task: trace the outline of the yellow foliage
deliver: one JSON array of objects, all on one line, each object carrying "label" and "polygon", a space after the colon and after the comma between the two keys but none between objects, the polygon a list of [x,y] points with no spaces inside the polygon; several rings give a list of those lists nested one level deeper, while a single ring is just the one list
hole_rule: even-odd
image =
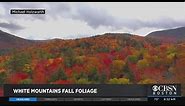
[{"label": "yellow foliage", "polygon": [[152,84],[156,83],[156,81],[152,79],[145,79],[141,80],[138,84]]},{"label": "yellow foliage", "polygon": [[123,70],[124,65],[125,67],[125,62],[122,60],[113,60],[112,66],[113,70]]},{"label": "yellow foliage", "polygon": [[87,79],[83,78],[81,78],[75,82],[78,84],[90,84],[90,83]]},{"label": "yellow foliage", "polygon": [[137,64],[138,68],[143,69],[150,66],[149,65],[149,64],[147,60],[145,59],[141,59],[143,60],[139,60]]},{"label": "yellow foliage", "polygon": [[29,64],[25,64],[23,70],[25,72],[31,72],[31,65]]},{"label": "yellow foliage", "polygon": [[85,56],[78,56],[75,58],[76,62],[77,63],[83,63],[84,61]]},{"label": "yellow foliage", "polygon": [[129,84],[130,82],[130,80],[126,78],[122,78],[116,79],[118,78],[114,78],[109,80],[109,84]]},{"label": "yellow foliage", "polygon": [[167,55],[167,58],[171,60],[175,57],[176,53],[169,53],[171,54]]}]

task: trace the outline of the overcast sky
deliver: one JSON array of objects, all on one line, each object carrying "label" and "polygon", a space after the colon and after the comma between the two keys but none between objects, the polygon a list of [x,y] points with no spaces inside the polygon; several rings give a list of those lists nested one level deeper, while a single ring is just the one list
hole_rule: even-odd
[{"label": "overcast sky", "polygon": [[[31,39],[36,39],[40,40],[45,39],[59,38],[66,39],[77,38],[91,36],[98,34],[102,34],[108,32],[116,32],[138,34],[144,36],[152,31],[178,27],[185,26],[185,2],[173,3],[167,3],[163,2],[155,3],[148,3],[140,2],[142,3],[116,2],[110,2],[104,3],[106,2],[101,2],[95,3],[97,2],[71,3],[46,2],[38,3],[40,2],[21,3],[15,2],[17,3],[0,2],[0,30],[2,30],[16,35],[24,38]],[[24,14],[20,15],[20,14],[16,15],[10,14],[10,8],[43,8],[46,10],[46,14],[39,14],[29,15]]]}]

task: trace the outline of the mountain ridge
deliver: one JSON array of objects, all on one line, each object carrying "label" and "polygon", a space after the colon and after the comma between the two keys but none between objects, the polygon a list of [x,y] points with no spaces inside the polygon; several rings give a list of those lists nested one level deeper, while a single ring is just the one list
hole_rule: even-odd
[{"label": "mountain ridge", "polygon": [[1,30],[0,31],[0,48],[5,48],[3,49],[8,48],[15,48],[24,47],[31,44],[32,42],[33,41],[29,40],[19,37],[16,36],[8,33]]},{"label": "mountain ridge", "polygon": [[[163,42],[169,42],[171,43],[181,41],[185,41],[185,27],[179,27],[177,28],[169,29],[157,31],[154,31],[146,35],[145,37],[128,33],[106,33],[92,36],[88,37],[84,37],[85,40],[87,38],[92,38],[102,36],[115,36],[119,39],[120,36],[131,37],[136,40],[141,39],[139,40],[143,40],[143,38],[155,39],[159,40]],[[39,40],[32,40],[26,39],[16,36],[12,34],[10,34],[1,30],[0,31],[0,49],[14,48],[18,48],[25,47],[36,44],[47,43],[45,42],[59,41],[63,41],[64,39],[57,38],[57,39]],[[76,40],[84,38],[78,38],[76,39],[70,39],[72,40]]]},{"label": "mountain ridge", "polygon": [[179,27],[177,28],[167,29],[165,30],[155,31],[148,34],[145,36],[148,37],[155,38],[161,40],[165,42],[172,42],[185,41],[185,27]]}]

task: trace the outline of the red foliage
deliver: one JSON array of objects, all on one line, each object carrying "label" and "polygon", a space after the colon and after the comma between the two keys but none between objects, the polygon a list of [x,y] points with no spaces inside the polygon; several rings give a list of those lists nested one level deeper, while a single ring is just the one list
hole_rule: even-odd
[{"label": "red foliage", "polygon": [[47,60],[43,60],[38,63],[35,68],[33,72],[33,83],[38,84],[43,84],[47,83],[47,80],[50,76],[51,75],[60,68],[60,63],[64,62],[63,61],[63,59],[61,58],[55,58],[57,59],[53,59],[53,61],[51,63]]},{"label": "red foliage", "polygon": [[102,60],[105,65],[105,66],[109,67],[112,63],[112,60],[110,58],[106,57],[104,58],[102,59],[104,60]]},{"label": "red foliage", "polygon": [[29,75],[25,73],[19,72],[15,73],[14,73],[9,76],[8,81],[10,84],[19,84],[20,82],[21,81],[25,79],[29,78]]},{"label": "red foliage", "polygon": [[144,46],[143,44],[144,48],[150,48],[151,46],[149,43],[145,42],[144,41]]},{"label": "red foliage", "polygon": [[79,66],[79,64],[75,64],[74,66],[73,64],[72,70],[78,73],[79,73],[83,71],[85,71],[84,68],[84,66],[80,64]]},{"label": "red foliage", "polygon": [[3,97],[3,89],[4,88],[0,87],[0,97]]},{"label": "red foliage", "polygon": [[109,67],[111,65],[112,61],[111,57],[113,57],[107,53],[98,53],[98,58],[103,61],[101,62],[103,63],[105,67]]},{"label": "red foliage", "polygon": [[132,55],[133,54],[131,50],[130,51],[130,46],[128,46],[124,48],[123,51],[127,56],[130,55]]},{"label": "red foliage", "polygon": [[110,67],[112,63],[113,55],[112,57],[113,54],[116,55],[116,52],[112,51],[112,54],[108,53],[98,53],[98,57],[100,61],[100,64],[98,68],[99,74],[104,73],[105,73],[108,78],[109,78],[111,73],[110,72]]},{"label": "red foliage", "polygon": [[130,63],[129,62],[129,66],[134,76],[135,81],[137,82],[141,80],[141,73],[142,75],[141,70],[138,69],[136,64]]},{"label": "red foliage", "polygon": [[153,48],[149,48],[149,53],[152,57],[153,56],[158,54],[158,51]]},{"label": "red foliage", "polygon": [[110,55],[114,57],[116,55],[116,51],[114,50],[113,49],[110,53]]},{"label": "red foliage", "polygon": [[53,60],[53,63],[49,64],[46,68],[47,71],[45,71],[49,74],[52,74],[53,73],[57,70],[59,69],[60,64],[63,60],[61,58],[57,58]]},{"label": "red foliage", "polygon": [[144,75],[143,73],[144,76],[149,78],[154,79],[157,81],[161,81],[163,78],[162,73],[164,72],[160,69],[158,68],[148,67],[150,68],[146,68],[144,71]]},{"label": "red foliage", "polygon": [[[125,59],[127,55],[126,53],[127,52],[123,50],[117,53],[118,59],[123,60]],[[129,54],[130,54],[130,53],[129,52]]]},{"label": "red foliage", "polygon": [[163,45],[165,44],[161,45],[160,46],[160,50],[162,51],[166,51],[167,47],[167,45]]},{"label": "red foliage", "polygon": [[45,66],[43,66],[47,64],[47,61],[44,61],[44,60],[40,62],[36,65],[35,70],[33,70],[33,83],[38,84],[43,84],[47,82],[47,79],[45,73]]},{"label": "red foliage", "polygon": [[65,68],[65,72],[67,76],[67,77],[71,77],[72,73],[73,72],[71,68],[67,68],[66,70]]}]

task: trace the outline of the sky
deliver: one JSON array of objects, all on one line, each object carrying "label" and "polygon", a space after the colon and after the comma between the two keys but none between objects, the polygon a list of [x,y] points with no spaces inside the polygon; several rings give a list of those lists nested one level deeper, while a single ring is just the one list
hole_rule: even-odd
[{"label": "sky", "polygon": [[[39,2],[0,2],[0,30],[10,33],[23,38],[37,40],[41,40],[58,38],[65,39],[72,39],[92,36],[100,34],[109,33],[129,33],[144,36],[153,31],[161,30],[180,27],[185,26],[185,2],[140,2],[78,2],[80,3],[74,2]],[[39,9],[37,8],[45,9],[46,13],[44,14],[10,14],[10,9],[14,9],[16,8],[24,8]]]}]

